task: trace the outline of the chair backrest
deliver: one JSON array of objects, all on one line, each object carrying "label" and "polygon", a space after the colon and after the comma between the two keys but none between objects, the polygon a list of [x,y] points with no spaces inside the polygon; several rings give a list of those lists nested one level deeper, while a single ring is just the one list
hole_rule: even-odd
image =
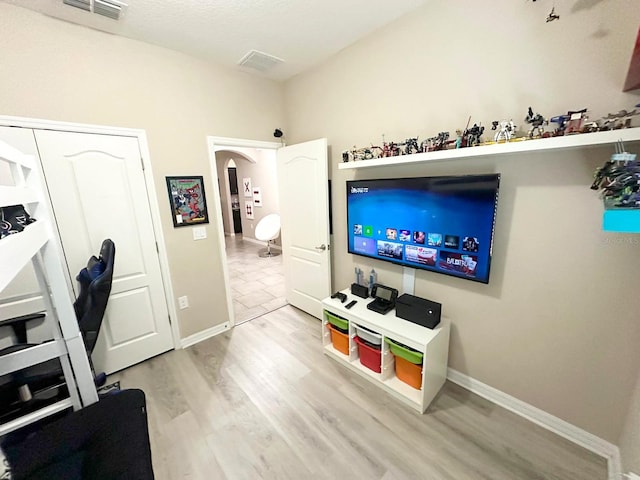
[{"label": "chair backrest", "polygon": [[281,225],[280,218],[279,214],[269,214],[261,219],[256,226],[254,234],[256,239],[264,241],[273,240],[279,236],[280,232]]},{"label": "chair backrest", "polygon": [[91,354],[95,346],[100,328],[111,290],[115,252],[115,246],[112,240],[106,239],[102,244],[99,258],[92,256],[89,260],[87,266],[81,270],[76,278],[79,283],[80,291],[74,305],[76,316],[83,338],[87,352]]}]

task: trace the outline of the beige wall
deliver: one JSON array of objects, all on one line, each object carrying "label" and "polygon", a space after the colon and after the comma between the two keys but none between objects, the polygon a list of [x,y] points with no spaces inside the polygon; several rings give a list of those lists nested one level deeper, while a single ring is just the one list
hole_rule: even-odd
[{"label": "beige wall", "polygon": [[623,462],[623,472],[636,472],[640,473],[640,375],[635,387],[626,420],[620,440],[621,457]]},{"label": "beige wall", "polygon": [[487,3],[433,2],[341,52],[318,68],[287,82],[285,92],[289,142],[297,143],[326,135],[331,145],[334,237],[333,242],[334,289],[344,288],[353,281],[354,266],[377,269],[379,282],[401,287],[401,269],[393,265],[346,254],[345,179],[360,178],[501,172],[502,178],[490,285],[484,285],[423,271],[416,272],[416,294],[441,302],[446,316],[453,321],[449,366],[617,444],[624,424],[640,366],[640,324],[637,317],[640,301],[636,286],[640,263],[640,236],[601,232],[602,207],[597,194],[589,189],[595,167],[611,156],[611,147],[566,153],[533,153],[505,158],[471,159],[425,166],[388,167],[355,171],[337,170],[344,149],[388,140],[399,141],[418,134],[422,140],[443,130],[463,129],[468,117],[487,126],[491,121],[509,117],[521,124],[529,106],[549,117],[587,106],[595,117],[624,108],[631,109],[639,100],[638,95],[621,93],[640,18],[635,0],[555,3],[561,20],[545,23],[552,1],[522,2],[499,0]]},{"label": "beige wall", "polygon": [[0,49],[0,114],[144,129],[147,134],[175,296],[189,295],[190,309],[178,310],[181,335],[186,337],[227,320],[226,305],[216,231],[218,218],[211,218],[206,241],[193,242],[191,228],[173,229],[164,179],[165,175],[205,175],[205,192],[212,192],[211,170],[206,145],[206,135],[269,140],[275,125],[284,125],[282,86],[273,82],[215,66],[169,50],[95,31],[49,18],[15,6],[0,3],[0,27],[2,42]]}]

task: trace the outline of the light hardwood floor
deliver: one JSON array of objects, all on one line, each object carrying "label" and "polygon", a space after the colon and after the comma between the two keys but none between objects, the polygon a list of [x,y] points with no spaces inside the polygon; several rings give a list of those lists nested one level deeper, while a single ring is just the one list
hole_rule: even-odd
[{"label": "light hardwood floor", "polygon": [[154,468],[157,480],[172,479],[351,479],[542,480],[605,480],[608,474],[605,460],[449,382],[423,416],[405,406],[375,386],[322,354],[320,321],[288,305],[189,348],[167,353],[117,374],[123,388],[138,387],[146,392]]}]

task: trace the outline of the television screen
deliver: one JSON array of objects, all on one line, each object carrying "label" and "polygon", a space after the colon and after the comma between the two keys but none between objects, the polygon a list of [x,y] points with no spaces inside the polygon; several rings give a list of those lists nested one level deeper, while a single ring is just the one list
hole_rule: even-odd
[{"label": "television screen", "polygon": [[400,265],[432,271],[481,282],[488,283],[500,177],[499,174],[452,176],[347,181],[348,253],[388,261]]}]

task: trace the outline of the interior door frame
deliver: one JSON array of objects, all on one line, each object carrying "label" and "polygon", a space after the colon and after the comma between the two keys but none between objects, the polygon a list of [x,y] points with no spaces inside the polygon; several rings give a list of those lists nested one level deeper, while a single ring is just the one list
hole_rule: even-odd
[{"label": "interior door frame", "polygon": [[[225,237],[220,194],[217,186],[221,184],[217,171],[216,152],[222,150],[234,152],[236,148],[255,148],[276,150],[284,146],[284,143],[213,136],[207,136],[207,148],[214,189],[213,215],[215,218],[218,235],[218,254],[221,261],[225,293],[229,315],[229,323],[232,329],[235,325],[235,312],[234,312],[230,286],[230,278],[228,264],[226,257]],[[228,189],[228,179],[223,178],[222,182]],[[245,157],[247,156],[241,152],[236,152]]]},{"label": "interior door frame", "polygon": [[[0,126],[50,130],[79,133],[97,134],[136,138],[139,144],[148,201],[154,234],[158,247],[158,252],[161,275],[167,308],[168,309],[174,349],[182,348],[177,312],[173,301],[170,300],[174,298],[166,246],[163,233],[160,213],[153,175],[147,139],[145,130],[119,127],[57,121],[22,117],[4,116],[0,115]],[[61,245],[61,240],[56,227],[56,234]],[[67,278],[68,282],[72,282],[72,278]]]}]

